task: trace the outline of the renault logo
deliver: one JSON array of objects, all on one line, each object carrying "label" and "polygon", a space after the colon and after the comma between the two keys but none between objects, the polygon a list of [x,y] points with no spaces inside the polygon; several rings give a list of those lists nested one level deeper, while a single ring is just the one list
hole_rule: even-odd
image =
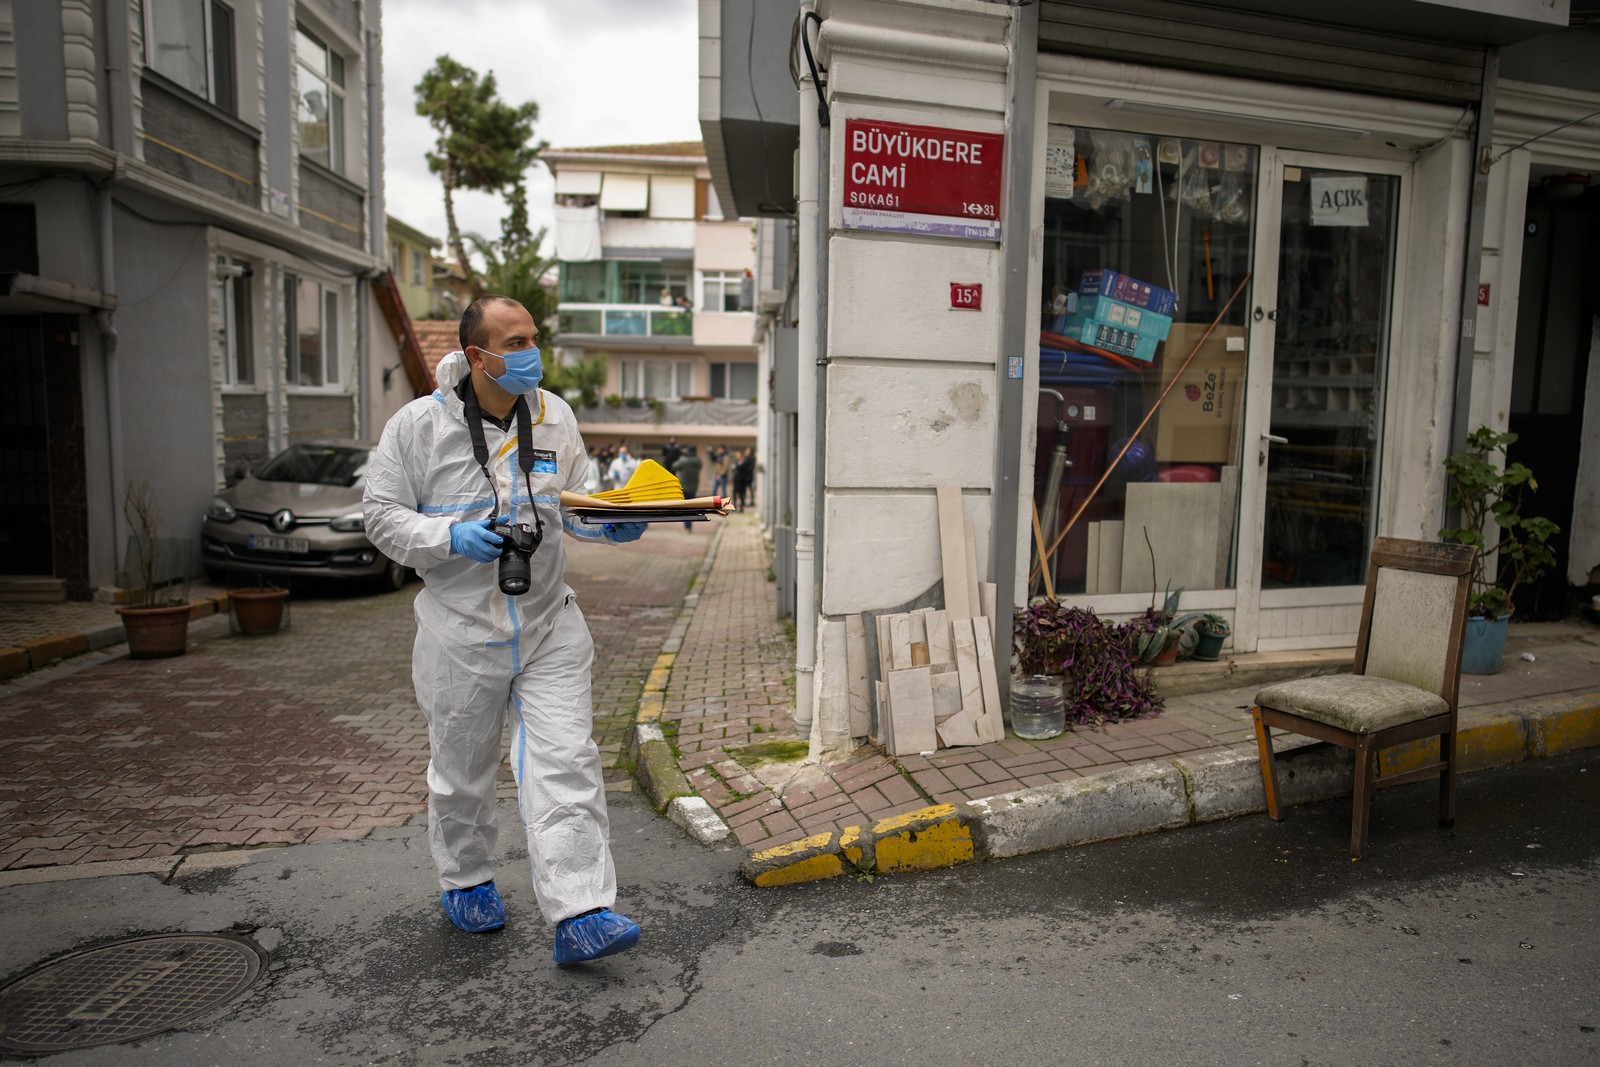
[{"label": "renault logo", "polygon": [[296,524],[295,516],[290,509],[285,508],[278,511],[271,516],[269,522],[270,528],[279,533],[284,533],[293,529]]}]

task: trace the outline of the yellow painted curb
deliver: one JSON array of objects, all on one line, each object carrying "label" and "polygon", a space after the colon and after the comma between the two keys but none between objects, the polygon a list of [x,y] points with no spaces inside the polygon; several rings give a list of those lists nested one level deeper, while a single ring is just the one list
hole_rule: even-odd
[{"label": "yellow painted curb", "polygon": [[954,806],[947,804],[931,806],[881,820],[873,828],[873,834],[882,834],[891,833],[917,823],[941,819],[954,814],[955,810]]},{"label": "yellow painted curb", "polygon": [[660,718],[664,710],[664,694],[659,692],[646,692],[641,697],[636,715],[636,722],[654,721]]},{"label": "yellow painted curb", "polygon": [[845,872],[841,856],[829,853],[815,855],[786,866],[757,874],[752,881],[756,887],[765,888],[825,880],[841,876]]},{"label": "yellow painted curb", "polygon": [[741,870],[747,881],[758,887],[789,885],[837,877],[856,871],[902,872],[940,869],[975,860],[976,847],[970,825],[951,804],[933,806],[882,820],[869,829],[853,825],[834,832],[826,832],[751,854]]},{"label": "yellow painted curb", "polygon": [[1593,747],[1600,747],[1600,694],[1586,698],[1586,705],[1542,717],[1538,725],[1543,750],[1542,755],[1551,756]]},{"label": "yellow painted curb", "polygon": [[913,828],[879,839],[875,844],[876,870],[886,873],[891,872],[940,869],[971,861],[976,856],[970,828],[955,817],[953,815],[930,826]]},{"label": "yellow painted curb", "polygon": [[1512,713],[1496,716],[1460,733],[1456,753],[1458,773],[1520,763],[1528,758],[1531,724],[1521,714]]},{"label": "yellow painted curb", "polygon": [[827,847],[832,841],[833,836],[832,832],[823,832],[796,841],[773,847],[751,855],[750,859],[755,862],[765,862],[788,858],[811,849]]}]

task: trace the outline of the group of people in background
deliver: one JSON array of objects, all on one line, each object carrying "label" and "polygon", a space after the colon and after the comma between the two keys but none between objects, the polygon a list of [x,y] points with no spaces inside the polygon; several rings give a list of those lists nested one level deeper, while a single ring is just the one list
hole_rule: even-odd
[{"label": "group of people in background", "polygon": [[[725,446],[708,446],[704,459],[695,444],[680,444],[675,436],[670,436],[660,449],[659,463],[678,478],[686,499],[699,497],[702,478],[708,465],[712,480],[709,494],[731,499],[737,509],[743,510],[751,500],[756,463],[752,447],[731,451]],[[615,445],[590,446],[589,451],[590,481],[598,484],[598,491],[620,488],[631,478],[643,457],[636,455],[625,440]]]}]

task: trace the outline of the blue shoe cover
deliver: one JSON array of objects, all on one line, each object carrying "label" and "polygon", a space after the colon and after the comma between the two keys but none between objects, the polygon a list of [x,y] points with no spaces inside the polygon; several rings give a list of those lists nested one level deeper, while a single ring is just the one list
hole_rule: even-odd
[{"label": "blue shoe cover", "polygon": [[502,902],[494,883],[490,881],[468,889],[453,889],[442,892],[440,898],[443,909],[454,925],[464,932],[475,933],[491,931],[504,927],[504,910]]},{"label": "blue shoe cover", "polygon": [[558,965],[584,962],[624,951],[634,946],[640,937],[640,927],[630,920],[607,909],[601,909],[592,913],[563,920],[557,924],[553,960]]}]

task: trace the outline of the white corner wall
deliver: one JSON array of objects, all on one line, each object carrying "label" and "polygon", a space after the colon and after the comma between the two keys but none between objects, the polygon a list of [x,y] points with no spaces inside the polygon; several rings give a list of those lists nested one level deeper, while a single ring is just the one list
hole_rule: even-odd
[{"label": "white corner wall", "polygon": [[[1010,8],[972,0],[904,0],[894,3],[821,3],[820,64],[829,71],[829,173],[823,217],[827,222],[826,383],[821,396],[823,447],[818,490],[822,530],[815,697],[824,725],[833,719],[824,709],[845,704],[844,615],[893,608],[926,593],[941,577],[935,487],[946,483],[962,487],[964,513],[973,523],[980,581],[992,580],[989,546],[997,436],[997,384],[1004,304],[1001,243],[844,229],[842,215],[846,123],[856,118],[1003,135],[1007,119]],[[982,283],[983,309],[975,312],[950,309],[950,283]],[[811,361],[802,354],[802,373],[811,373]]]}]

